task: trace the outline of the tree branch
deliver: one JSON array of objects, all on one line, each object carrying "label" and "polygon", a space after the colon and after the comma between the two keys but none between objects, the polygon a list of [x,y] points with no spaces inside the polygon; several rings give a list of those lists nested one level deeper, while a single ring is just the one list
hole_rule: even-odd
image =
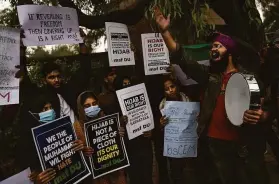
[{"label": "tree branch", "polygon": [[104,28],[105,26],[105,22],[115,22],[122,23],[128,25],[133,25],[137,23],[144,15],[145,7],[149,5],[149,0],[142,0],[138,2],[134,8],[130,9],[120,10],[114,11],[104,15],[96,16],[90,16],[85,14],[79,10],[75,4],[70,0],[58,0],[60,5],[64,7],[69,7],[74,8],[77,10],[79,18],[79,22],[80,26],[83,26],[90,29],[95,29]]}]

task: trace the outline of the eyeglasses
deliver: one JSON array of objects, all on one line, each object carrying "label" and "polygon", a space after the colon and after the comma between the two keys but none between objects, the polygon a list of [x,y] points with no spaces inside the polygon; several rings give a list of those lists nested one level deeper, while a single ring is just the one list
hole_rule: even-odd
[{"label": "eyeglasses", "polygon": [[212,48],[214,49],[218,49],[224,47],[220,44],[212,44]]}]

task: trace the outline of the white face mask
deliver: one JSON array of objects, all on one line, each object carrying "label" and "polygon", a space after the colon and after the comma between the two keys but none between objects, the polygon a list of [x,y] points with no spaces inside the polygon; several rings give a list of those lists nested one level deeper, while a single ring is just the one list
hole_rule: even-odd
[{"label": "white face mask", "polygon": [[86,117],[87,116],[91,118],[95,118],[94,117],[98,116],[98,115],[101,110],[98,105],[94,106],[91,106],[87,108],[83,109],[85,110]]}]

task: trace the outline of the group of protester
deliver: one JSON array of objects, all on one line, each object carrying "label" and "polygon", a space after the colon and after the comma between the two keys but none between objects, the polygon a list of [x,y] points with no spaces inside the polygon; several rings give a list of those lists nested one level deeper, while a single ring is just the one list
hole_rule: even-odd
[{"label": "group of protester", "polygon": [[[155,79],[157,84],[155,86],[146,84],[154,116],[155,129],[132,140],[128,140],[125,126],[128,121],[127,116],[121,116],[121,126],[118,133],[124,138],[130,163],[128,167],[95,179],[91,176],[80,183],[113,184],[153,184],[153,172],[158,173],[159,184],[170,184],[194,183],[205,184],[209,183],[232,184],[240,183],[269,184],[269,177],[265,166],[264,157],[266,149],[267,135],[266,130],[271,131],[271,123],[277,113],[277,94],[278,82],[272,82],[268,75],[268,67],[261,67],[263,71],[259,72],[259,77],[264,83],[262,90],[262,103],[260,109],[251,110],[247,109],[243,117],[244,124],[240,127],[236,127],[229,122],[226,114],[224,93],[230,76],[237,72],[241,72],[237,60],[237,43],[229,36],[221,34],[216,35],[212,42],[210,66],[203,66],[194,61],[188,60],[181,46],[175,42],[168,30],[170,23],[170,18],[165,18],[160,11],[155,11],[155,18],[165,42],[174,59],[172,63],[178,64],[187,75],[199,83],[201,90],[200,95],[201,108],[198,120],[198,158],[168,158],[163,156],[164,127],[168,122],[167,117],[161,115],[160,110],[164,108],[166,101],[177,101],[188,102],[195,101],[184,91],[180,90],[180,86],[176,79],[171,66],[169,67],[170,74],[160,76],[160,80]],[[26,64],[25,47],[21,48],[21,75],[20,92],[21,102],[20,111],[21,137],[19,150],[26,150],[20,152],[17,160],[23,168],[30,167],[32,171],[29,179],[38,184],[45,184],[54,179],[56,174],[51,167],[42,172],[30,129],[42,124],[69,115],[78,138],[73,144],[72,149],[76,151],[81,151],[87,159],[94,154],[94,150],[86,145],[83,127],[84,123],[114,113],[122,114],[115,91],[144,82],[135,76],[120,75],[115,68],[108,69],[104,77],[104,87],[102,93],[98,94],[87,90],[90,78],[90,57],[84,44],[80,44],[80,70],[67,83],[63,83],[61,66],[51,62],[44,64],[41,70],[43,77],[43,87],[38,87],[29,80]],[[279,52],[279,40],[275,40],[274,45],[275,51]],[[154,172],[154,160],[156,160],[158,167]],[[270,93],[264,93],[270,88],[275,89]],[[241,157],[243,149],[247,153]],[[276,135],[271,141],[277,139]],[[263,61],[268,56],[264,55]]]}]

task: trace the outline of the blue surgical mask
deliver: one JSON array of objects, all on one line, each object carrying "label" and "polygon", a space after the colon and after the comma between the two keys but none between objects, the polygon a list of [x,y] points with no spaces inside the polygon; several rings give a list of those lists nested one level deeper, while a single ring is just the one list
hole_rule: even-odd
[{"label": "blue surgical mask", "polygon": [[98,115],[101,110],[98,105],[94,106],[91,106],[87,108],[85,108],[85,112],[86,116],[90,117],[88,118],[93,118],[97,116],[98,116]]},{"label": "blue surgical mask", "polygon": [[56,114],[54,110],[52,109],[49,110],[44,112],[39,113],[40,120],[39,121],[43,123],[49,122],[55,120],[56,116]]}]

